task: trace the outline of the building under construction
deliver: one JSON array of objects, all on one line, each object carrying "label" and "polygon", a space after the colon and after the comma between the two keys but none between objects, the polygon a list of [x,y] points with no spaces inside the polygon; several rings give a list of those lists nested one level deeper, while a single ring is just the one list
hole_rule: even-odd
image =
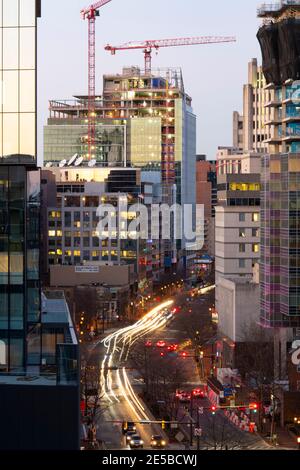
[{"label": "building under construction", "polygon": [[185,93],[181,69],[163,69],[146,73],[137,67],[124,68],[121,74],[103,75],[103,94],[95,97],[95,117],[96,127],[95,142],[92,148],[93,153],[89,156],[88,125],[88,97],[77,97],[72,101],[50,101],[50,116],[44,130],[44,155],[46,164],[67,165],[74,153],[83,158],[82,165],[138,167],[142,169],[142,179],[161,186],[164,180],[171,181],[175,186],[173,200],[183,204],[195,204],[195,166],[196,144],[196,119],[191,106],[191,98]]}]

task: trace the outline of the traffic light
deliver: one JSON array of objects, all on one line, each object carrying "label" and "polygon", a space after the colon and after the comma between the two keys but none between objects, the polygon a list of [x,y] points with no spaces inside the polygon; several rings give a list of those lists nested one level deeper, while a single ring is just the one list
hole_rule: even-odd
[{"label": "traffic light", "polygon": [[211,406],[212,415],[215,415],[216,411],[216,406],[214,405]]},{"label": "traffic light", "polygon": [[258,404],[256,403],[251,403],[249,404],[249,408],[251,411],[252,409],[254,413],[257,413],[258,408]]},{"label": "traffic light", "polygon": [[162,420],[161,424],[163,431],[165,428],[165,422],[166,421]]}]

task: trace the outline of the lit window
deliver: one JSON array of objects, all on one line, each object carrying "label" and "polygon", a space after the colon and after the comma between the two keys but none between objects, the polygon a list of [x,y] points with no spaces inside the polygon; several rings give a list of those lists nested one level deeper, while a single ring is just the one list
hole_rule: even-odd
[{"label": "lit window", "polygon": [[80,257],[81,255],[81,251],[79,250],[74,250],[74,256]]},{"label": "lit window", "polygon": [[62,232],[63,231],[59,230],[56,232],[58,237],[62,237]]},{"label": "lit window", "polygon": [[245,238],[246,237],[246,233],[245,229],[239,229],[239,237]]},{"label": "lit window", "polygon": [[254,253],[258,253],[259,251],[259,244],[253,244],[252,246],[252,250]]},{"label": "lit window", "polygon": [[254,222],[258,222],[259,220],[259,213],[253,213],[252,216],[252,221]]},{"label": "lit window", "polygon": [[61,249],[57,249],[57,255],[62,256],[62,250]]},{"label": "lit window", "polygon": [[48,236],[51,237],[55,237],[56,235],[56,231],[54,230],[49,230],[48,232]]}]

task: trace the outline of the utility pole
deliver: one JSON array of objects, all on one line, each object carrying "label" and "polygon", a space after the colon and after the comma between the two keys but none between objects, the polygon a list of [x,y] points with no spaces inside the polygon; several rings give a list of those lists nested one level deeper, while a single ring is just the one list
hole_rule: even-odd
[{"label": "utility pole", "polygon": [[197,427],[198,431],[197,436],[197,451],[201,450],[200,449],[200,436],[199,432],[200,428],[200,416],[199,407],[197,407]]},{"label": "utility pole", "polygon": [[193,445],[193,435],[194,429],[193,412],[193,394],[191,393],[190,410],[191,423],[190,424],[190,447],[194,446]]}]

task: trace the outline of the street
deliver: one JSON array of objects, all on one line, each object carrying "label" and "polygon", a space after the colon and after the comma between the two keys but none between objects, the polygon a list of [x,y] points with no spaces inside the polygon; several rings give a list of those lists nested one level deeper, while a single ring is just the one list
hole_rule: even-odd
[{"label": "street", "polygon": [[[99,417],[98,423],[97,438],[104,443],[105,448],[112,449],[125,449],[129,448],[121,431],[122,421],[132,421],[136,423],[137,431],[144,443],[144,448],[150,448],[151,435],[160,434],[167,439],[161,425],[161,419],[155,418],[143,401],[141,397],[145,387],[145,381],[141,374],[132,364],[131,352],[136,344],[140,341],[150,341],[154,344],[162,339],[169,343],[177,342],[188,350],[189,341],[182,326],[193,308],[201,314],[201,310],[208,308],[209,290],[188,303],[188,309],[183,309],[186,302],[186,294],[182,293],[172,299],[164,301],[152,309],[138,321],[134,324],[110,333],[95,346],[93,353],[96,357],[101,357],[101,376],[100,380],[103,396],[101,406],[104,410]],[[201,428],[201,436],[199,440],[199,449],[226,449],[230,450],[247,449],[260,450],[273,449],[257,435],[242,431],[229,421],[220,409],[213,415],[210,409],[211,405],[209,399],[194,399],[191,403],[184,404],[178,403],[177,412],[177,419],[179,428],[186,437],[185,441],[190,441],[191,431],[189,423],[193,422],[193,435],[195,426]],[[199,372],[193,357],[173,357],[168,364],[177,363],[184,373],[184,384],[185,390],[190,391],[195,387],[204,386],[199,377]],[[188,443],[172,442],[167,448],[183,449],[188,447]],[[181,305],[181,312],[174,313],[173,305]],[[193,448],[197,448],[197,438],[193,437]],[[165,357],[160,357],[161,363],[163,368]]]}]

